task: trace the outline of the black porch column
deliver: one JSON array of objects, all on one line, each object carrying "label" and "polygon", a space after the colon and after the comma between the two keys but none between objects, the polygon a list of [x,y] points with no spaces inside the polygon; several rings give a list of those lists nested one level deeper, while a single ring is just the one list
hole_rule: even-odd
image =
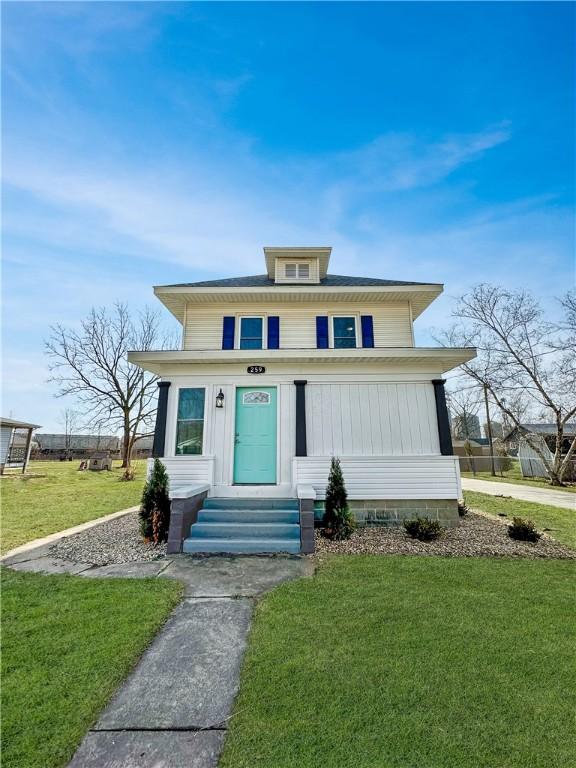
[{"label": "black porch column", "polygon": [[304,380],[296,380],[294,383],[296,387],[296,433],[295,456],[307,456],[306,420],[305,387],[308,381]]},{"label": "black porch column", "polygon": [[446,380],[441,379],[432,381],[434,389],[440,448],[441,455],[453,455],[453,450],[449,419],[444,386]]},{"label": "black porch column", "polygon": [[165,448],[165,442],[168,398],[168,392],[171,382],[167,381],[159,381],[158,386],[159,392],[154,436],[152,452],[153,457],[160,458],[164,456]]}]

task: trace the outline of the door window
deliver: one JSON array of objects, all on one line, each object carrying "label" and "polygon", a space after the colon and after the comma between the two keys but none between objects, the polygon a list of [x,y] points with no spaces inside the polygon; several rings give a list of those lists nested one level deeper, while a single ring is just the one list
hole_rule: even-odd
[{"label": "door window", "polygon": [[266,405],[270,404],[270,393],[262,391],[252,391],[243,393],[243,405]]}]

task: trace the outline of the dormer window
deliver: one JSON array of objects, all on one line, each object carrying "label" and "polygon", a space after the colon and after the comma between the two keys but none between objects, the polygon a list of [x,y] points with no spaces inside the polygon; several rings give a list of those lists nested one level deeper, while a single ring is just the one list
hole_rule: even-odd
[{"label": "dormer window", "polygon": [[309,279],[310,275],[310,264],[306,262],[302,263],[287,263],[285,266],[285,272],[284,274],[286,279]]}]

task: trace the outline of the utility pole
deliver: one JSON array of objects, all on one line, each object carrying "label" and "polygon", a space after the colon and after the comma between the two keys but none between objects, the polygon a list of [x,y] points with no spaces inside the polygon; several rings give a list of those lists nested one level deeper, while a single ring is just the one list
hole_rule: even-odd
[{"label": "utility pole", "polygon": [[493,451],[493,447],[492,430],[490,416],[488,396],[488,389],[486,383],[483,386],[484,393],[484,397],[486,413],[486,420],[489,444],[490,457],[491,467],[491,475],[495,477],[496,476],[494,455]]}]

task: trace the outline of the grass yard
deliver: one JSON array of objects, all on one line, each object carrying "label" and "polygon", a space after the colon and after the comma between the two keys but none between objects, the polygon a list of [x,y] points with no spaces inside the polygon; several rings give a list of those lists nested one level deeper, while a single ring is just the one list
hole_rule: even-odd
[{"label": "grass yard", "polygon": [[533,520],[539,530],[544,530],[559,542],[576,549],[576,510],[565,509],[511,498],[501,497],[469,491],[464,491],[465,503],[472,508],[476,508],[494,515],[504,514],[510,521],[516,516]]},{"label": "grass yard", "polygon": [[121,480],[120,462],[115,462],[113,472],[78,472],[79,461],[69,462],[30,462],[28,475],[5,476],[0,482],[2,501],[1,518],[2,536],[1,549],[2,553],[21,544],[112,513],[139,503],[145,476],[145,461],[134,462],[136,477],[135,481],[125,482]]},{"label": "grass yard", "polygon": [[170,580],[116,580],[30,574],[2,569],[2,717],[3,733],[2,768],[56,768],[67,764],[84,735],[119,684],[130,670],[180,598],[181,586]]},{"label": "grass yard", "polygon": [[563,768],[576,764],[576,734],[574,730],[576,675],[573,663],[574,621],[574,565],[565,561],[547,561],[381,556],[328,557],[315,577],[283,585],[259,602],[242,673],[242,682],[220,768],[318,768],[528,768]]},{"label": "grass yard", "polygon": [[461,472],[462,477],[496,482],[500,482],[518,484],[542,488],[549,490],[560,491],[576,494],[576,484],[564,486],[553,486],[543,478],[524,478],[521,473],[520,466],[518,461],[514,461],[511,469],[506,472],[501,476],[497,473],[496,477],[493,477],[490,472],[478,472],[474,475],[472,472],[466,471]]}]

